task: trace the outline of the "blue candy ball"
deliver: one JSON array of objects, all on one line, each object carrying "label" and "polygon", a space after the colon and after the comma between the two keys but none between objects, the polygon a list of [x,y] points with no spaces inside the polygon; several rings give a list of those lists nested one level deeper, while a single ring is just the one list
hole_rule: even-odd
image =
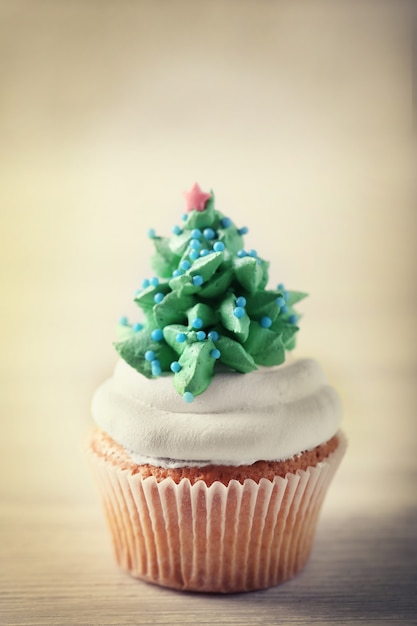
[{"label": "blue candy ball", "polygon": [[202,276],[200,275],[195,275],[192,279],[193,284],[196,286],[201,286],[203,283],[204,282]]},{"label": "blue candy ball", "polygon": [[197,317],[192,322],[192,324],[191,324],[194,329],[201,329],[203,326],[203,321],[201,318]]},{"label": "blue candy ball", "polygon": [[206,228],[203,232],[204,237],[208,240],[211,240],[215,238],[216,234],[214,230],[210,228]]},{"label": "blue candy ball", "polygon": [[154,329],[151,333],[151,337],[153,340],[158,342],[162,340],[163,338],[163,334],[162,330],[158,328],[159,329]]},{"label": "blue candy ball", "polygon": [[243,307],[242,306],[238,306],[234,308],[233,313],[234,316],[239,319],[243,318],[244,314],[245,316],[245,311]]},{"label": "blue candy ball", "polygon": [[263,316],[260,321],[260,325],[264,328],[268,328],[272,325],[272,321],[270,317],[266,316]]},{"label": "blue candy ball", "polygon": [[159,360],[156,359],[151,362],[151,370],[153,375],[155,376],[159,376],[162,372],[162,371]]}]

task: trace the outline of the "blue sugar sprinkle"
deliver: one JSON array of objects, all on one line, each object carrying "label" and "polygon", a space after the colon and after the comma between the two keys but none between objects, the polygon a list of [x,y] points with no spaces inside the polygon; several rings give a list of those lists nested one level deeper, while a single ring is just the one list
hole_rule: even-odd
[{"label": "blue sugar sprinkle", "polygon": [[221,355],[220,351],[216,348],[212,350],[211,349],[210,356],[216,360],[219,359]]},{"label": "blue sugar sprinkle", "polygon": [[162,341],[163,337],[163,333],[161,329],[157,328],[159,329],[154,329],[151,333],[151,338],[155,341],[160,342],[158,341]]},{"label": "blue sugar sprinkle", "polygon": [[239,306],[238,306],[234,308],[233,313],[234,316],[239,319],[243,318],[244,314],[245,316],[245,311],[243,307]]},{"label": "blue sugar sprinkle", "polygon": [[204,237],[208,240],[210,240],[214,239],[216,235],[215,231],[211,228],[205,228],[203,232]]},{"label": "blue sugar sprinkle", "polygon": [[182,262],[181,260],[180,267],[181,269],[186,271],[187,270],[191,267],[191,263],[187,260],[183,260]]},{"label": "blue sugar sprinkle", "polygon": [[193,249],[192,249],[189,254],[189,258],[194,261],[198,258],[199,258],[199,252],[197,250]]},{"label": "blue sugar sprinkle", "polygon": [[193,238],[197,238],[197,239],[201,238],[202,234],[200,230],[196,228],[191,231],[191,237]]},{"label": "blue sugar sprinkle", "polygon": [[256,258],[258,254],[256,250],[253,249],[249,251],[249,256]]},{"label": "blue sugar sprinkle", "polygon": [[162,372],[160,361],[156,359],[155,359],[151,362],[151,366],[152,374],[155,376],[159,376]]},{"label": "blue sugar sprinkle", "polygon": [[195,329],[201,329],[203,326],[203,321],[201,318],[197,317],[192,321],[191,326]]},{"label": "blue sugar sprinkle", "polygon": [[144,279],[142,283],[142,287],[145,288],[149,287],[150,283],[149,279]]},{"label": "blue sugar sprinkle", "polygon": [[195,250],[199,250],[200,246],[201,248],[201,243],[198,239],[194,238],[192,240],[191,238],[189,245],[191,249]]},{"label": "blue sugar sprinkle", "polygon": [[240,258],[246,257],[247,256],[247,252],[243,249],[242,249],[237,252],[237,256]]},{"label": "blue sugar sprinkle", "polygon": [[227,228],[231,226],[232,222],[230,218],[226,217],[225,217],[221,219],[221,225],[223,228]]},{"label": "blue sugar sprinkle", "polygon": [[248,227],[244,226],[246,227],[243,227],[239,229],[238,228],[238,232],[240,235],[244,235],[248,233]]},{"label": "blue sugar sprinkle", "polygon": [[213,246],[213,250],[216,252],[220,252],[224,251],[225,247],[224,243],[219,241],[220,242],[216,242]]},{"label": "blue sugar sprinkle", "polygon": [[181,343],[182,343],[186,341],[186,337],[185,333],[178,333],[176,337],[176,342]]},{"label": "blue sugar sprinkle", "polygon": [[288,312],[288,308],[285,304],[283,307],[281,307],[280,313],[286,314]]},{"label": "blue sugar sprinkle", "polygon": [[128,320],[127,316],[123,316],[119,318],[119,324],[124,326],[128,326]]},{"label": "blue sugar sprinkle", "polygon": [[155,356],[156,356],[154,351],[152,350],[147,350],[145,353],[145,360],[149,362],[152,362],[154,359],[155,361]]},{"label": "blue sugar sprinkle", "polygon": [[132,329],[134,332],[138,332],[143,329],[143,324],[139,323],[135,323],[132,327]]},{"label": "blue sugar sprinkle", "polygon": [[268,328],[272,325],[272,321],[270,317],[266,316],[265,316],[260,319],[260,325],[264,328]]},{"label": "blue sugar sprinkle", "polygon": [[188,217],[188,214],[186,213],[185,212],[182,216],[182,221],[187,221]]},{"label": "blue sugar sprinkle", "polygon": [[293,314],[288,317],[288,322],[292,324],[296,324],[298,320],[298,319],[297,315]]},{"label": "blue sugar sprinkle", "polygon": [[159,285],[159,281],[158,277],[155,277],[151,278],[149,282],[150,284],[150,285],[154,286],[158,286]]},{"label": "blue sugar sprinkle", "polygon": [[195,275],[192,279],[193,284],[196,286],[200,286],[202,285],[204,281],[201,275]]},{"label": "blue sugar sprinkle", "polygon": [[193,402],[194,398],[194,395],[190,392],[186,392],[183,394],[183,398],[185,402],[189,403]]},{"label": "blue sugar sprinkle", "polygon": [[173,234],[180,235],[182,233],[182,229],[177,225],[175,225],[172,229]]},{"label": "blue sugar sprinkle", "polygon": [[218,332],[213,330],[209,332],[208,337],[210,339],[214,342],[218,340],[219,338],[219,336]]},{"label": "blue sugar sprinkle", "polygon": [[206,333],[203,331],[201,330],[197,332],[196,335],[198,341],[202,341],[206,339]]},{"label": "blue sugar sprinkle", "polygon": [[203,257],[208,255],[209,253],[210,255],[210,250],[206,249],[202,249],[200,252],[200,256]]},{"label": "blue sugar sprinkle", "polygon": [[245,307],[246,305],[246,298],[242,296],[241,296],[236,299],[236,306],[241,307]]},{"label": "blue sugar sprinkle", "polygon": [[154,302],[157,304],[161,303],[164,298],[164,294],[160,292],[159,292],[154,295]]},{"label": "blue sugar sprinkle", "polygon": [[177,269],[173,271],[172,275],[173,277],[177,277],[183,275],[183,271],[181,269]]},{"label": "blue sugar sprinkle", "polygon": [[151,239],[155,238],[156,234],[155,229],[151,228],[148,231],[148,235]]},{"label": "blue sugar sprinkle", "polygon": [[170,363],[170,368],[173,373],[177,373],[181,370],[181,366],[179,362],[178,361],[174,361]]},{"label": "blue sugar sprinkle", "polygon": [[280,296],[281,297],[277,297],[275,301],[277,306],[281,307],[285,306],[285,300],[284,298]]},{"label": "blue sugar sprinkle", "polygon": [[280,283],[279,283],[277,287],[277,288],[279,291],[283,291],[285,289],[284,284]]}]

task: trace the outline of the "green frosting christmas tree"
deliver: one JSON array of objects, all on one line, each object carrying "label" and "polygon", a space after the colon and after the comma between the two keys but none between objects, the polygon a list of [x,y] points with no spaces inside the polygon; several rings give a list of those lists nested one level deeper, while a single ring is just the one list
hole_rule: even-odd
[{"label": "green frosting christmas tree", "polygon": [[187,210],[182,219],[182,225],[173,227],[173,237],[160,237],[149,231],[156,250],[151,264],[158,276],[144,281],[143,288],[135,295],[135,301],[142,310],[145,318],[144,324],[130,324],[126,318],[121,319],[119,325],[120,341],[114,345],[122,358],[139,372],[149,378],[159,377],[163,372],[172,372],[174,386],[187,403],[206,390],[216,372],[230,369],[244,374],[263,366],[279,365],[285,361],[285,352],[294,348],[298,317],[292,307],[307,294],[285,290],[281,284],[274,290],[266,289],[268,281],[268,263],[259,257],[256,251],[244,249],[243,235],[247,232],[246,228],[237,228],[231,219],[214,208],[214,193],[203,193],[197,184],[186,194]]}]

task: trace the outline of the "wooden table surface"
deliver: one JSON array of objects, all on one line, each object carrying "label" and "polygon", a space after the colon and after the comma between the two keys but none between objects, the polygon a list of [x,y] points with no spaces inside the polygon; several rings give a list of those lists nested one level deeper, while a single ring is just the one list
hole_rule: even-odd
[{"label": "wooden table surface", "polygon": [[[2,301],[0,484],[0,625],[7,626],[236,624],[240,626],[326,624],[417,625],[417,510],[416,347],[415,212],[411,159],[411,4],[404,1],[347,3],[242,1],[238,13],[232,0],[221,3],[98,1],[3,0],[0,4],[2,83],[0,212]],[[166,234],[182,213],[181,191],[198,179],[204,188],[214,187],[221,210],[249,229],[248,244],[271,262],[271,280],[311,293],[304,303],[297,355],[317,357],[342,396],[349,449],[325,502],[311,559],[300,576],[275,589],[226,597],[175,592],[132,579],[116,568],[100,504],[84,455],[91,427],[90,400],[95,387],[110,374],[116,358],[111,344],[115,319],[129,311],[131,295],[145,275],[151,245],[145,234],[150,226]]]}]

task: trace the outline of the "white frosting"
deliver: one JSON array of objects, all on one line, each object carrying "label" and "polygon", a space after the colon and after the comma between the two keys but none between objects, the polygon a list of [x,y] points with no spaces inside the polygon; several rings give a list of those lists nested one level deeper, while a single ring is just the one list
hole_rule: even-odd
[{"label": "white frosting", "polygon": [[334,389],[328,385],[324,374],[317,361],[307,359],[272,368],[265,368],[246,374],[228,372],[216,375],[206,391],[195,398],[192,404],[187,404],[174,389],[171,374],[154,379],[147,379],[121,360],[117,364],[113,376],[96,391],[93,400],[93,416],[99,427],[126,449],[134,461],[167,467],[176,467],[214,463],[230,465],[250,464],[258,460],[284,460],[329,440],[338,430],[341,419],[341,406],[339,398]]}]

